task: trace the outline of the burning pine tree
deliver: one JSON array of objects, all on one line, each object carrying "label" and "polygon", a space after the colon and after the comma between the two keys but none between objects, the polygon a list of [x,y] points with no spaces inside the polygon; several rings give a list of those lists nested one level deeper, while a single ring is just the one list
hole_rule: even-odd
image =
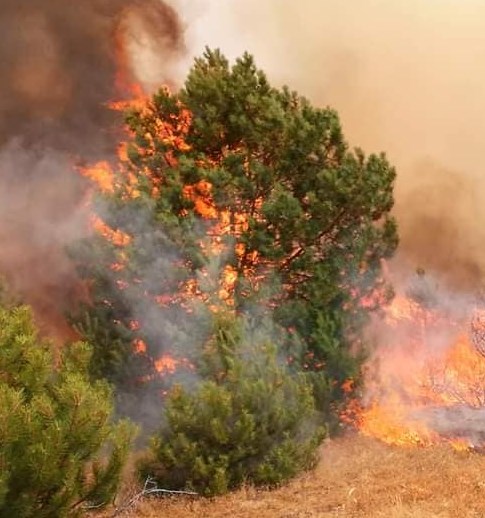
[{"label": "burning pine tree", "polygon": [[106,162],[83,172],[97,182],[98,192],[93,203],[94,235],[74,252],[91,295],[90,303],[73,319],[83,335],[94,344],[93,372],[125,387],[145,386],[148,381],[165,391],[168,373],[199,368],[213,330],[212,315],[225,311],[247,315],[255,321],[268,312],[286,332],[278,345],[295,369],[314,373],[320,407],[327,410],[330,403],[344,395],[347,378],[358,376],[359,362],[355,353],[363,348],[359,334],[368,312],[387,297],[386,287],[381,275],[381,259],[391,256],[397,246],[396,225],[389,213],[392,207],[395,172],[383,155],[365,157],[361,150],[349,151],[335,110],[315,108],[296,93],[271,87],[264,73],[256,68],[252,57],[246,54],[232,66],[218,51],[207,50],[190,72],[183,88],[177,94],[162,89],[152,97],[142,97],[126,107],[129,141],[121,146],[119,163],[113,168]]}]

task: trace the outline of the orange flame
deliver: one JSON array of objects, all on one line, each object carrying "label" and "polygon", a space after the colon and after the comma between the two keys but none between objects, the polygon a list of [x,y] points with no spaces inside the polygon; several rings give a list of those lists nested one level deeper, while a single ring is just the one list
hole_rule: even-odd
[{"label": "orange flame", "polygon": [[110,193],[114,192],[114,176],[113,172],[109,163],[105,161],[101,161],[92,166],[88,168],[81,168],[80,171],[82,175],[88,178],[94,182],[99,190],[103,193]]},{"label": "orange flame", "polygon": [[[130,157],[132,152],[144,157],[159,156],[164,160],[164,167],[177,168],[177,153],[191,150],[186,138],[192,126],[192,113],[179,103],[177,114],[162,119],[157,107],[144,89],[134,81],[122,25],[116,37],[116,54],[118,65],[116,84],[121,99],[110,102],[108,106],[114,110],[134,110],[141,113],[146,121],[144,128],[144,145],[139,147],[134,139],[128,144],[123,142],[118,148],[118,166],[115,171],[108,162],[100,162],[89,168],[82,169],[80,173],[93,182],[95,191],[108,195],[115,193],[125,200],[141,197],[146,185],[152,188],[147,193],[156,199],[164,187],[163,178],[147,168],[131,162]],[[257,252],[249,253],[237,239],[248,227],[248,215],[243,210],[237,211],[221,210],[217,208],[212,196],[214,188],[208,180],[201,180],[191,185],[185,185],[183,195],[193,202],[194,213],[209,223],[208,239],[198,244],[209,258],[231,251],[226,247],[233,246],[233,251],[245,274],[250,274],[258,260]],[[210,294],[202,287],[198,279],[192,278],[180,286],[180,293],[170,294],[148,295],[157,305],[166,306],[177,300],[188,311],[193,311],[190,301],[195,298],[209,302],[212,311],[218,311],[221,305],[228,307],[234,306],[234,295],[239,269],[232,265],[226,265],[221,268],[217,280],[209,279],[209,269],[201,269],[201,278],[211,282],[216,281],[218,285]],[[116,259],[109,267],[114,274],[122,273],[127,267],[126,247],[133,243],[133,237],[119,229],[112,228],[97,215],[91,217],[91,228],[116,247]],[[167,353],[159,358],[150,358],[158,375],[173,373],[178,366],[190,367],[184,359],[176,359]],[[149,356],[150,346],[140,338],[143,332],[142,325],[137,321],[131,321],[128,326],[138,336],[132,341],[133,352]],[[123,278],[118,278],[115,282],[119,290],[126,290],[130,284]],[[202,166],[213,167],[219,165],[217,160],[208,159]],[[234,237],[234,245],[227,245],[223,238],[226,234]],[[164,151],[160,152],[160,143],[165,147]],[[255,207],[261,207],[259,199]]]},{"label": "orange flame", "polygon": [[[134,199],[141,195],[138,178],[130,167],[130,162],[127,143],[122,143],[118,148],[119,170],[115,173],[109,163],[105,161],[97,163],[90,167],[80,169],[81,174],[93,182],[94,191],[109,195],[118,192],[123,199]],[[165,159],[168,166],[172,167],[176,165],[172,150],[189,150],[184,137],[188,131],[191,120],[191,116],[188,110],[183,109],[179,118],[167,122],[155,117],[152,132],[148,131],[145,136],[147,140],[153,146],[146,149],[137,149],[139,153],[150,154],[155,152],[154,147],[155,137],[171,148],[165,154]],[[127,255],[125,251],[126,247],[133,243],[133,237],[119,229],[114,229],[93,212],[91,218],[91,228],[117,248],[117,260],[108,267],[115,273],[121,272],[127,267]],[[128,83],[121,73],[118,80],[120,90],[129,91],[136,96],[132,99],[112,102],[108,104],[112,109],[119,110],[133,109],[141,111],[149,115],[155,115],[156,109],[150,99],[137,84]],[[193,369],[192,365],[184,358],[176,359],[167,353],[158,358],[152,359],[154,371],[158,375],[172,374],[180,367]],[[141,337],[136,337],[132,343],[133,353],[149,356],[149,349],[147,344]],[[160,193],[161,181],[154,177],[145,169],[137,173],[150,179],[153,185],[151,194],[154,198]],[[154,301],[160,305],[166,305],[173,301],[173,297],[165,294],[153,297]],[[128,323],[129,329],[137,334],[142,331],[140,321],[133,320]],[[129,285],[127,281],[119,278],[114,281],[119,290],[126,290]],[[206,196],[210,189],[210,184],[200,186],[202,195]],[[203,208],[204,204],[201,198],[197,203],[199,208]],[[153,374],[142,381],[153,379]]]},{"label": "orange flame", "polygon": [[168,355],[164,355],[159,358],[155,360],[154,365],[155,363],[155,368],[160,374],[167,373],[173,373],[177,370],[178,362],[176,359]]},{"label": "orange flame", "polygon": [[91,222],[93,229],[110,242],[114,245],[119,247],[123,247],[128,245],[132,242],[132,237],[119,229],[115,230],[105,223],[104,223],[102,219],[95,215],[91,215]]},{"label": "orange flame", "polygon": [[468,449],[470,441],[465,437],[452,435],[459,426],[451,427],[449,434],[446,430],[436,431],[431,412],[437,408],[450,409],[462,406],[468,408],[485,408],[485,358],[477,345],[481,335],[485,336],[485,320],[475,315],[470,326],[472,338],[462,323],[455,321],[438,309],[426,309],[410,298],[399,296],[385,309],[384,333],[390,344],[378,348],[366,371],[366,396],[362,403],[352,402],[343,414],[343,421],[353,423],[362,433],[396,445],[418,445],[422,446],[445,441],[457,449]]}]

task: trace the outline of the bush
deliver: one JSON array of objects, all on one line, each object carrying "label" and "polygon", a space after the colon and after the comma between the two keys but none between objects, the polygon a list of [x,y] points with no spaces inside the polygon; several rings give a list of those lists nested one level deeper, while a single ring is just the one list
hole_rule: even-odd
[{"label": "bush", "polygon": [[219,322],[220,327],[207,351],[207,364],[212,370],[212,379],[204,380],[194,392],[178,386],[171,391],[166,401],[165,424],[161,432],[153,441],[150,455],[141,462],[142,477],[153,476],[162,487],[173,489],[189,488],[206,495],[221,494],[248,481],[257,485],[274,486],[313,466],[316,460],[316,449],[323,437],[323,429],[318,427],[311,385],[302,373],[292,376],[277,362],[276,349],[262,333],[245,329],[246,345],[237,323]]},{"label": "bush", "polygon": [[39,338],[32,321],[31,311],[27,307],[0,308],[0,516],[16,518],[76,516],[83,505],[101,505],[109,502],[118,487],[121,473],[134,430],[126,421],[113,426],[110,422],[112,410],[110,388],[104,381],[90,384],[87,373],[90,351],[85,344],[80,343],[64,348],[55,360],[51,344]]}]

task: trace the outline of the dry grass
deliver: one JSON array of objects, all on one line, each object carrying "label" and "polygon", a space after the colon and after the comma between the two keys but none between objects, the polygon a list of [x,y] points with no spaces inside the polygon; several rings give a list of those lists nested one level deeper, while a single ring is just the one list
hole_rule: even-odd
[{"label": "dry grass", "polygon": [[144,500],[136,508],[121,515],[127,518],[139,517],[152,518],[166,516],[172,518],[194,517],[213,518],[254,518],[361,517],[372,518],[485,517],[485,456],[468,452],[456,452],[445,446],[438,446],[426,449],[408,449],[387,446],[374,440],[358,436],[350,436],[327,443],[321,450],[321,461],[316,470],[301,476],[282,488],[271,491],[265,491],[246,488],[223,497],[209,499],[184,497]]}]

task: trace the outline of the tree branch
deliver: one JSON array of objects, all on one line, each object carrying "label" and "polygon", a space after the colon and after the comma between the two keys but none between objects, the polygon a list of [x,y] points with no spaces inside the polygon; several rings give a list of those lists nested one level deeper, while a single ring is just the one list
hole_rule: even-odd
[{"label": "tree branch", "polygon": [[198,496],[199,494],[195,492],[191,491],[173,490],[162,489],[157,487],[155,481],[151,477],[147,477],[144,484],[143,489],[128,500],[127,502],[116,508],[111,516],[115,517],[128,510],[137,504],[144,497],[157,494],[160,495],[183,495]]}]

